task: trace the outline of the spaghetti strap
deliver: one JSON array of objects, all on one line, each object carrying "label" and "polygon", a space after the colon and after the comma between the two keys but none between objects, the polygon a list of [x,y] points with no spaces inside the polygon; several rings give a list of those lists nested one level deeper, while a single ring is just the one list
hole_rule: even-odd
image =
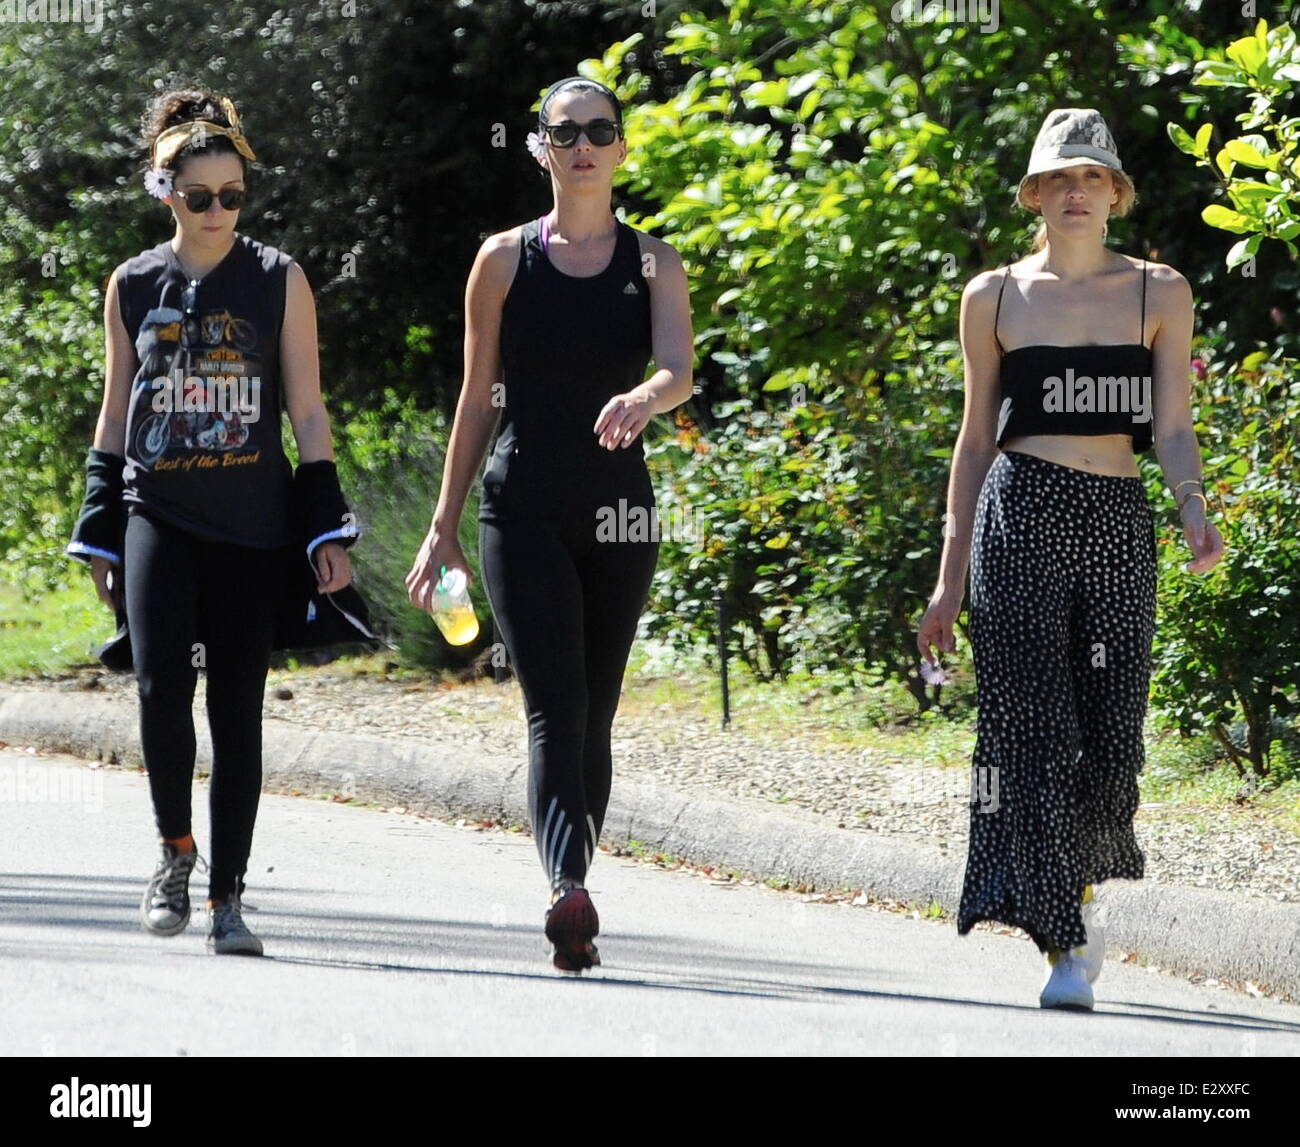
[{"label": "spaghetti strap", "polygon": [[998,328],[998,321],[1000,314],[1000,307],[1003,293],[1009,273],[1009,266],[1007,266],[1002,281],[999,291],[995,313],[995,321],[993,334],[1000,351],[1005,352],[1005,348],[1001,342],[997,332]]},{"label": "spaghetti strap", "polygon": [[1139,343],[1145,347],[1145,306],[1146,284],[1146,262],[1144,258],[1142,269],[1142,306],[1139,335]]}]

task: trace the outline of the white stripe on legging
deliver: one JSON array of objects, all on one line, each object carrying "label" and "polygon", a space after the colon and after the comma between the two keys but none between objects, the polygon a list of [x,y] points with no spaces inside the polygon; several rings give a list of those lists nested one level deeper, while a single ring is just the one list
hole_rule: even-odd
[{"label": "white stripe on legging", "polygon": [[555,876],[559,875],[559,869],[563,862],[563,859],[572,830],[573,825],[568,825],[565,829],[563,838],[559,843],[558,848],[552,862],[552,883],[554,883]]},{"label": "white stripe on legging", "polygon": [[548,859],[548,841],[550,834],[552,819],[557,807],[558,797],[553,797],[548,810],[543,830],[537,841],[541,860],[547,868],[547,875],[549,880],[550,874]]},{"label": "white stripe on legging", "polygon": [[542,859],[549,881],[554,884],[559,864],[571,833],[572,826],[567,824],[567,818],[563,809],[557,809],[558,797],[553,797],[550,805],[541,843]]}]

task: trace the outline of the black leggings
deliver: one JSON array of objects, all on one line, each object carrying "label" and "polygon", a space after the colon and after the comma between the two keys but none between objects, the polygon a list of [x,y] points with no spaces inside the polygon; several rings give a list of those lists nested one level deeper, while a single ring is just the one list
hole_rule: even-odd
[{"label": "black leggings", "polygon": [[191,791],[196,749],[192,707],[198,667],[207,667],[206,701],[213,748],[210,800],[211,831],[209,897],[221,900],[234,891],[241,894],[261,788],[261,726],[264,689],[287,552],[208,542],[138,511],[131,512],[126,530],[124,562],[125,599],[139,698],[142,748],[159,832],[164,839],[177,839],[191,832]]},{"label": "black leggings", "polygon": [[480,523],[480,557],[486,592],[524,696],[529,732],[529,810],[538,851],[553,889],[564,877],[583,882],[601,831],[611,788],[611,730],[626,664],[657,562],[659,541],[597,541],[594,517],[578,511],[566,523],[543,513]]}]

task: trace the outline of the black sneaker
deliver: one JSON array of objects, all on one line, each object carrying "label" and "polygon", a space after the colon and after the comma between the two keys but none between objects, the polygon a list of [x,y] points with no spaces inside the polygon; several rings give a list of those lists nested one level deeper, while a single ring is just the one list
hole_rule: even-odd
[{"label": "black sneaker", "polygon": [[210,923],[206,943],[209,950],[215,954],[245,954],[261,956],[263,952],[262,942],[247,927],[242,918],[242,909],[239,894],[233,893],[210,910]]},{"label": "black sneaker", "polygon": [[158,936],[173,936],[184,930],[190,922],[189,878],[196,865],[201,863],[206,872],[208,864],[200,857],[196,847],[188,852],[180,853],[174,844],[164,842],[160,859],[141,902],[141,920],[145,930]]},{"label": "black sneaker", "polygon": [[592,941],[599,931],[598,915],[587,890],[580,886],[569,886],[546,913],[545,934],[553,946],[552,961],[554,967],[564,972],[579,973],[601,963],[597,948]]}]

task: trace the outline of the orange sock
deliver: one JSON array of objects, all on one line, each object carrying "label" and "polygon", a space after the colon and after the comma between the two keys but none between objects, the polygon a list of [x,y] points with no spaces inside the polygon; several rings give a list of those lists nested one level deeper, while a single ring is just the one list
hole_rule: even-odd
[{"label": "orange sock", "polygon": [[194,850],[195,846],[192,833],[188,833],[182,838],[169,839],[164,838],[164,843],[171,843],[177,848],[178,852],[186,853]]}]

